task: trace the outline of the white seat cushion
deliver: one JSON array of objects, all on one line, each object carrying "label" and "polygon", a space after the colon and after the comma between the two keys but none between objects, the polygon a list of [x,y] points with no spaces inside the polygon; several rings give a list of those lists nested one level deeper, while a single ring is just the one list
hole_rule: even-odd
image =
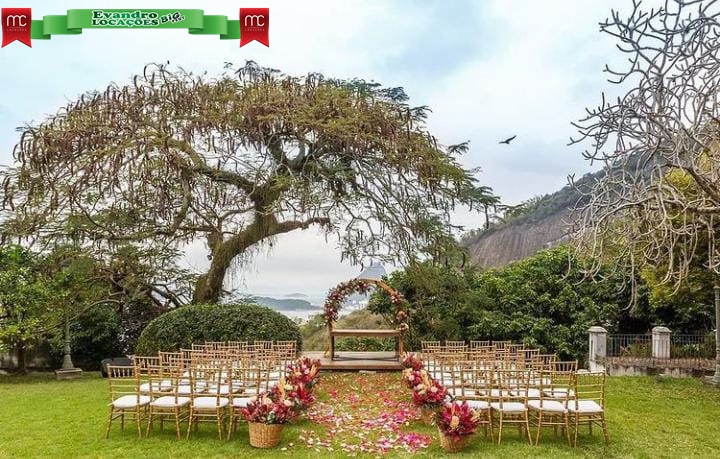
[{"label": "white seat cushion", "polygon": [[192,404],[195,409],[210,409],[223,408],[229,405],[229,399],[223,397],[219,398],[213,397],[198,397],[193,400]]},{"label": "white seat cushion", "polygon": [[[212,385],[208,388],[207,392],[211,394],[228,395],[231,391],[231,386],[227,385],[228,384],[224,384],[219,387],[219,390],[217,386]],[[234,393],[239,391],[239,388],[233,386],[232,388],[232,392]]]},{"label": "white seat cushion", "polygon": [[490,408],[490,404],[488,402],[481,400],[466,400],[467,404],[471,408],[475,410],[485,410]]},{"label": "white seat cushion", "polygon": [[542,411],[548,411],[561,413],[568,412],[563,403],[553,400],[530,400],[527,404],[528,408],[535,410]]},{"label": "white seat cushion", "polygon": [[115,408],[124,409],[133,408],[137,406],[142,406],[146,405],[151,402],[151,397],[144,395],[137,396],[135,395],[124,395],[113,401],[112,404]]},{"label": "white seat cushion", "polygon": [[565,397],[574,398],[574,392],[572,389],[564,388],[555,388],[551,390],[544,390],[543,393],[547,396],[553,398],[567,398]]},{"label": "white seat cushion", "polygon": [[603,409],[596,401],[592,400],[579,400],[577,401],[570,401],[568,404],[568,410],[573,413],[602,413]]},{"label": "white seat cushion", "polygon": [[234,398],[233,399],[233,404],[232,402],[233,407],[246,407],[247,405],[252,399],[251,397],[236,397]]},{"label": "white seat cushion", "polygon": [[[527,390],[527,395],[528,399],[539,399],[541,395],[541,391],[538,389],[534,388],[530,388],[528,389]],[[510,392],[514,396],[522,396],[526,395],[524,390],[516,391],[515,390]]]},{"label": "white seat cushion", "polygon": [[145,394],[150,393],[152,388],[152,392],[162,392],[170,390],[171,386],[171,381],[163,381],[159,383],[153,381],[152,386],[150,382],[142,383],[139,387],[139,391]]},{"label": "white seat cushion", "polygon": [[156,407],[166,408],[181,407],[187,405],[192,400],[188,397],[184,397],[166,396],[162,396],[151,402],[150,405]]},{"label": "white seat cushion", "polygon": [[523,403],[517,402],[506,402],[502,403],[502,410],[500,402],[492,402],[491,405],[492,409],[509,413],[519,413],[524,412],[528,409]]}]

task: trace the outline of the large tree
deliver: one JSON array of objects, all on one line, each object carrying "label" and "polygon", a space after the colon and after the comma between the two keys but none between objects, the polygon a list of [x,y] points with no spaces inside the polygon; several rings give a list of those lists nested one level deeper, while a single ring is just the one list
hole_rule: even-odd
[{"label": "large tree", "polygon": [[478,187],[472,171],[459,166],[458,155],[467,149],[467,143],[443,147],[424,127],[429,108],[409,106],[404,91],[358,80],[327,79],[318,73],[296,78],[249,63],[234,72],[231,67],[217,79],[151,64],[127,86],[112,84],[102,91],[88,93],[41,123],[24,127],[14,154],[16,166],[4,172],[4,205],[11,212],[5,226],[6,233],[52,240],[69,240],[101,250],[111,250],[120,244],[134,245],[151,255],[158,268],[177,255],[176,249],[197,239],[206,242],[211,267],[197,279],[192,299],[197,302],[219,300],[224,280],[234,263],[244,260],[275,235],[316,226],[337,237],[344,256],[357,263],[369,258],[409,262],[425,249],[452,243],[450,214],[458,203],[476,208],[493,201],[488,188]]},{"label": "large tree", "polygon": [[610,18],[600,24],[601,31],[613,37],[627,65],[619,69],[607,68],[612,81],[623,94],[615,100],[603,99],[599,106],[588,110],[586,117],[577,123],[581,136],[575,141],[591,144],[584,154],[587,159],[600,162],[605,166],[578,209],[576,240],[582,251],[591,255],[593,273],[610,260],[635,272],[647,268],[653,270],[656,280],[680,287],[693,268],[701,265],[714,274],[720,273],[720,261],[717,231],[720,215],[720,58],[720,4],[712,2],[669,0],[658,8],[649,9],[636,0],[628,15],[613,10]]}]

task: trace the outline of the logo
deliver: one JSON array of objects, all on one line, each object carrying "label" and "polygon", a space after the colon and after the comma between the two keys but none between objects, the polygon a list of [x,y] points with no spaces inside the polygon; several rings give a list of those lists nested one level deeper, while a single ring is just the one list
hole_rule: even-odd
[{"label": "logo", "polygon": [[269,8],[240,8],[240,47],[255,40],[262,44],[269,47]]},{"label": "logo", "polygon": [[2,8],[0,18],[2,21],[2,43],[1,48],[17,40],[32,48],[30,31],[31,29],[31,8]]}]

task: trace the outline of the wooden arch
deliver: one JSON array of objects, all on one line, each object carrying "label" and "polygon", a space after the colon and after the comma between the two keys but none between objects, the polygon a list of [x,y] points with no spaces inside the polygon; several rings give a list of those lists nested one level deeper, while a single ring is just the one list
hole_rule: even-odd
[{"label": "wooden arch", "polygon": [[[396,354],[402,354],[402,335],[409,330],[407,301],[400,292],[381,280],[356,278],[352,280],[339,284],[329,292],[324,305],[324,314],[325,322],[328,328],[329,342],[326,355],[329,351],[334,360],[334,340],[335,336],[378,337],[392,336],[397,338]],[[380,288],[387,292],[395,309],[393,320],[395,330],[333,330],[333,324],[338,318],[338,313],[348,296],[354,293],[366,294],[372,286]]]}]

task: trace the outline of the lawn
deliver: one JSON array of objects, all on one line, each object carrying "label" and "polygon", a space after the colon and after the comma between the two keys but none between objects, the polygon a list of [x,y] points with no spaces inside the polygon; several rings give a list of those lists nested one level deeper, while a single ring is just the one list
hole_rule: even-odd
[{"label": "lawn", "polygon": [[[416,455],[422,457],[443,457],[435,430],[416,421],[417,413],[409,404],[409,393],[399,385],[399,373],[360,374],[356,373],[323,373],[317,406],[302,420],[286,429],[280,448],[269,451],[255,450],[247,444],[247,427],[241,425],[234,440],[219,441],[210,426],[201,426],[199,433],[188,440],[175,440],[171,427],[160,433],[156,427],[150,438],[138,439],[131,427],[122,433],[116,424],[109,439],[104,438],[107,403],[107,383],[96,374],[89,374],[79,380],[59,382],[44,374],[23,377],[0,376],[0,457],[314,457],[378,456],[378,450],[387,449],[389,457]],[[699,381],[651,378],[609,378],[607,404],[611,444],[606,448],[597,429],[594,437],[582,435],[578,449],[571,448],[549,431],[542,435],[540,446],[529,446],[520,439],[516,429],[507,429],[502,445],[493,444],[479,433],[469,449],[459,456],[541,457],[718,457],[720,437],[717,432],[720,418],[720,391],[705,387]]]}]

